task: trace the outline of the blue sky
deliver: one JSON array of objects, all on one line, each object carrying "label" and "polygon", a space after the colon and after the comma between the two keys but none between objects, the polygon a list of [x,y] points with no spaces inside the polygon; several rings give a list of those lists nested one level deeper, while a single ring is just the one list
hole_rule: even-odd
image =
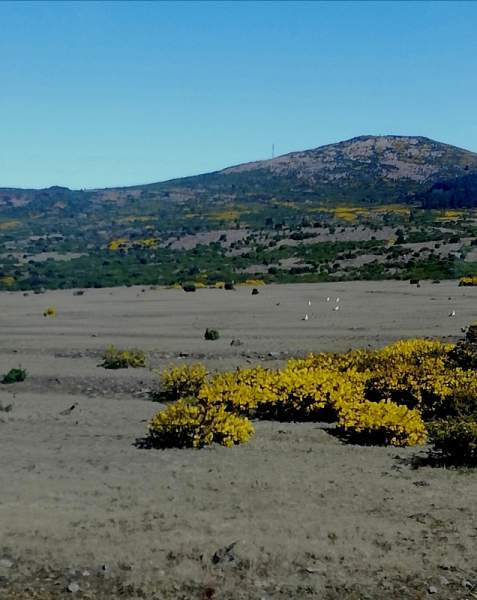
[{"label": "blue sky", "polygon": [[364,134],[422,135],[477,151],[477,2],[295,2],[102,2],[0,2],[0,186],[43,187],[55,184],[85,188],[152,182],[214,170],[236,163],[269,157],[274,142],[277,154],[310,148]]}]

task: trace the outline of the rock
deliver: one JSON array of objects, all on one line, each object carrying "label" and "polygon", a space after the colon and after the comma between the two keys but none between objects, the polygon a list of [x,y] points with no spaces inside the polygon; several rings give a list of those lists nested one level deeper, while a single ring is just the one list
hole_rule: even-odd
[{"label": "rock", "polygon": [[269,352],[268,355],[268,357],[275,358],[279,358],[280,356],[280,352]]},{"label": "rock", "polygon": [[319,569],[314,567],[306,567],[302,570],[307,573],[310,574],[315,574],[319,573]]},{"label": "rock", "polygon": [[74,582],[71,582],[67,587],[67,591],[69,591],[71,593],[77,593],[79,590],[80,592],[80,587],[78,583]]},{"label": "rock", "polygon": [[230,344],[232,346],[239,346],[243,345],[243,342],[238,338],[234,339],[233,338]]},{"label": "rock", "polygon": [[88,570],[84,570],[82,573],[83,578],[84,577],[88,577],[90,576],[90,572]]},{"label": "rock", "polygon": [[238,542],[234,542],[228,546],[221,548],[216,551],[212,557],[212,563],[218,565],[216,564],[221,564],[235,561],[237,557],[234,551],[234,548],[237,543]]},{"label": "rock", "polygon": [[0,558],[0,567],[8,569],[12,567],[14,563],[10,560],[6,558],[2,558],[1,560]]},{"label": "rock", "polygon": [[438,590],[437,589],[435,586],[429,586],[428,588],[428,592],[429,594],[433,594],[437,593]]},{"label": "rock", "polygon": [[66,416],[70,414],[78,405],[78,403],[76,403],[64,410],[59,412],[59,415]]},{"label": "rock", "polygon": [[440,576],[439,579],[441,584],[444,585],[449,585],[450,582],[449,581],[446,577],[442,576]]}]

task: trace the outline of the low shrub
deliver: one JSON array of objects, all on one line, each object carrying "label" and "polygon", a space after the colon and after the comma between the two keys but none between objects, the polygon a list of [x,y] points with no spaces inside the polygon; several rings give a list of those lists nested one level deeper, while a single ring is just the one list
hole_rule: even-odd
[{"label": "low shrub", "polygon": [[224,287],[224,289],[230,291],[235,289],[234,283],[232,282],[225,282]]},{"label": "low shrub", "polygon": [[18,382],[21,382],[25,380],[27,376],[27,371],[19,366],[18,368],[14,368],[10,369],[7,373],[3,375],[2,382],[4,384],[10,384]]},{"label": "low shrub", "polygon": [[258,286],[265,285],[265,281],[261,279],[248,279],[243,282],[245,286],[246,285],[253,286]]},{"label": "low shrub", "polygon": [[148,424],[149,437],[152,444],[159,447],[191,447],[198,448],[209,445],[215,442],[228,447],[248,441],[254,433],[254,427],[248,419],[229,412],[222,406],[207,406],[185,399],[177,401],[155,415]]},{"label": "low shrub", "polygon": [[380,402],[367,401],[342,407],[339,415],[338,428],[344,431],[349,437],[351,441],[368,444],[391,445],[396,446],[423,445],[427,439],[426,427],[418,410],[409,409],[405,406],[400,406],[392,402],[384,400]]},{"label": "low shrub", "polygon": [[[183,366],[165,371],[163,375],[164,388],[172,399],[186,402],[176,406],[182,421],[177,422],[178,414],[171,409],[164,432],[180,439],[182,425],[189,445],[204,445],[212,440],[220,442],[219,428],[211,425],[230,415],[239,418],[261,418],[297,421],[329,421],[337,424],[337,431],[349,440],[358,443],[403,446],[424,444],[428,438],[427,427],[436,450],[456,461],[463,460],[470,462],[475,459],[477,411],[477,383],[472,354],[455,351],[460,346],[433,340],[419,339],[400,341],[378,350],[355,350],[340,354],[328,353],[312,354],[305,358],[290,360],[284,369],[249,368],[209,375],[203,365]],[[216,339],[211,330],[207,330],[209,339]],[[474,345],[468,336],[465,344]],[[476,331],[469,329],[471,340]]]},{"label": "low shrub", "polygon": [[429,424],[429,430],[430,440],[436,450],[442,454],[444,458],[454,463],[472,466],[477,466],[477,417],[468,415],[458,417],[436,420]]},{"label": "low shrub", "polygon": [[456,366],[466,370],[470,369],[473,370],[477,370],[477,343],[468,341],[457,342],[456,346],[449,352],[449,358]]},{"label": "low shrub", "polygon": [[469,276],[465,277],[462,277],[459,282],[459,286],[477,286],[477,276]]},{"label": "low shrub", "polygon": [[130,367],[135,368],[146,367],[146,355],[144,351],[138,349],[122,350],[117,349],[114,345],[109,345],[106,349],[103,355],[101,364],[99,365],[107,369],[117,369]]},{"label": "low shrub", "polygon": [[183,365],[176,367],[170,367],[165,369],[161,372],[153,371],[160,376],[160,391],[152,394],[154,398],[160,400],[174,401],[186,397],[196,397],[209,376],[206,368],[203,364],[197,363],[190,365]]},{"label": "low shrub", "polygon": [[56,317],[57,313],[56,308],[52,307],[48,307],[43,313],[43,316],[46,317]]},{"label": "low shrub", "polygon": [[219,339],[220,335],[218,330],[212,329],[207,328],[204,334],[204,336],[205,340],[214,341],[218,339]]},{"label": "low shrub", "polygon": [[253,295],[257,295],[259,294],[259,290],[257,288],[253,288],[251,294]]},{"label": "low shrub", "polygon": [[196,291],[196,287],[195,283],[191,282],[187,282],[187,283],[182,284],[182,289],[186,292],[194,292]]}]

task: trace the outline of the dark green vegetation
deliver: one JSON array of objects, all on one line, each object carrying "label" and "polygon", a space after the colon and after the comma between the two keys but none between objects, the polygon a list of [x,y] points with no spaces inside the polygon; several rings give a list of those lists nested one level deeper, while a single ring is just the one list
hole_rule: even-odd
[{"label": "dark green vegetation", "polygon": [[25,380],[27,376],[27,371],[20,367],[18,368],[14,368],[10,369],[7,373],[3,375],[2,382],[4,384],[10,384],[18,382],[21,382]]},{"label": "dark green vegetation", "polygon": [[419,201],[424,208],[466,208],[477,207],[477,174],[470,174],[464,176],[436,183],[428,190],[417,195],[415,200]]},{"label": "dark green vegetation", "polygon": [[214,341],[218,339],[219,339],[220,335],[218,331],[219,330],[211,329],[207,328],[204,334],[204,338],[205,340]]},{"label": "dark green vegetation", "polygon": [[[440,410],[443,414],[437,419],[431,422],[429,426],[429,435],[434,447],[446,460],[456,464],[462,464],[470,466],[477,466],[477,403],[473,394],[464,392],[455,394]],[[471,324],[468,329],[465,340],[460,341],[450,353],[450,360],[459,368],[465,370],[475,370],[477,366],[477,324]]]},{"label": "dark green vegetation", "polygon": [[[130,285],[184,285],[190,290],[195,286],[258,278],[270,282],[305,282],[360,279],[442,279],[477,274],[477,220],[473,210],[445,211],[448,206],[462,206],[461,196],[473,187],[477,171],[477,154],[422,138],[388,136],[379,138],[369,136],[263,161],[237,166],[218,172],[150,185],[103,190],[77,191],[56,187],[45,190],[0,189],[0,289],[19,290]],[[458,194],[437,191],[456,182]],[[440,201],[447,195],[458,200]]]}]

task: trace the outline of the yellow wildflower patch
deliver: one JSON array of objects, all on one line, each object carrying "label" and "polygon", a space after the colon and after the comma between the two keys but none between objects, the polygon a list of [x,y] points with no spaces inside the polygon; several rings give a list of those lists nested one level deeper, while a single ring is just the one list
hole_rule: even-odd
[{"label": "yellow wildflower patch", "polygon": [[0,223],[0,230],[9,230],[14,229],[20,226],[21,222],[17,220],[11,220],[9,221],[5,221]]}]

